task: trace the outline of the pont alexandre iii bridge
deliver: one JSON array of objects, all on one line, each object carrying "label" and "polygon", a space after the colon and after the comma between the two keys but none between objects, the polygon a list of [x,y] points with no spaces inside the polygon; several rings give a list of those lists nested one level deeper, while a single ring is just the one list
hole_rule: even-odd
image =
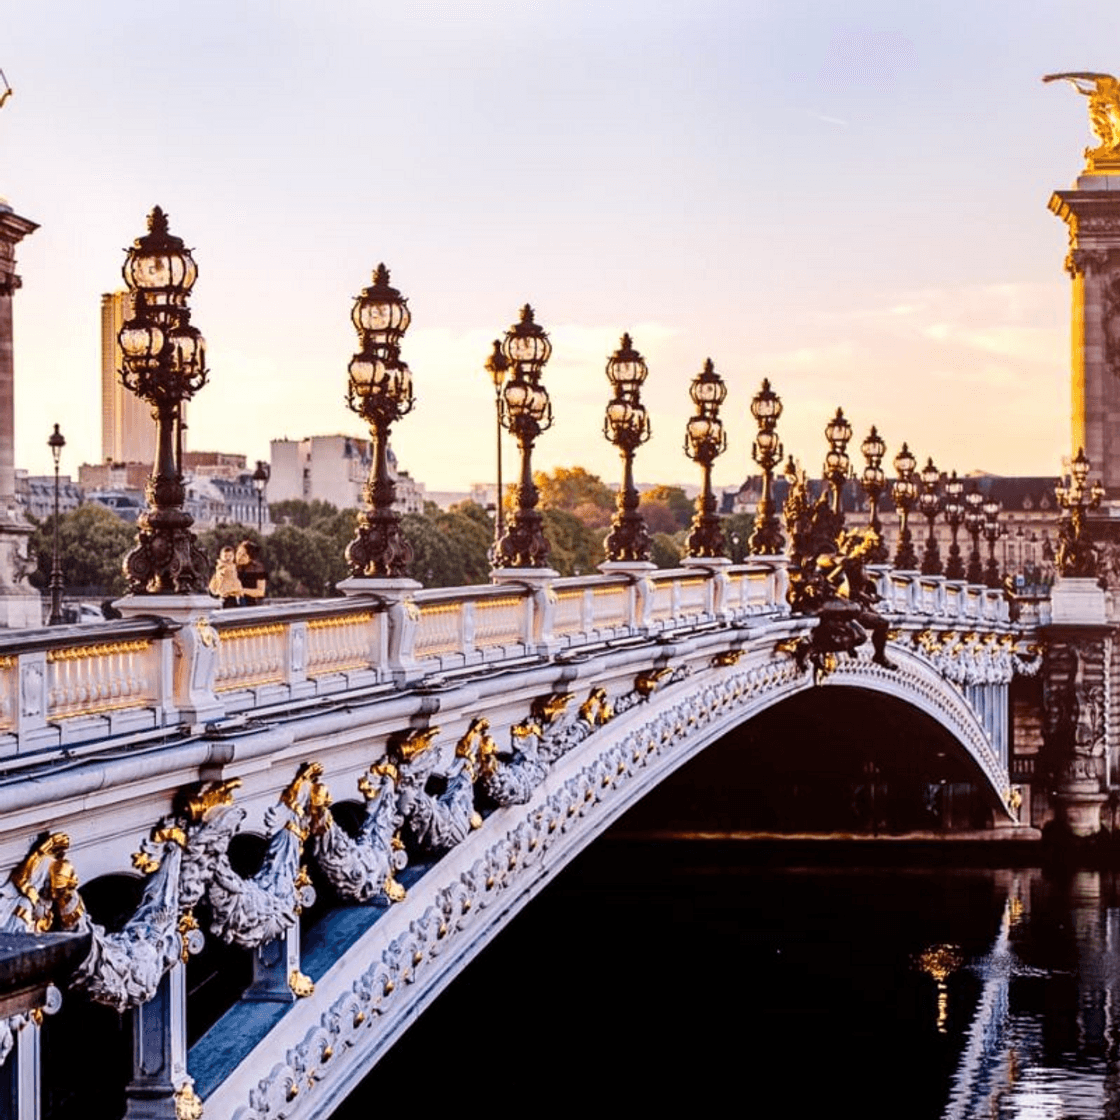
[{"label": "pont alexandre iii bridge", "polygon": [[[410,311],[381,265],[351,311],[361,346],[349,365],[349,405],[370,427],[375,457],[339,600],[222,608],[203,592],[212,569],[195,545],[183,504],[181,407],[207,380],[204,343],[187,306],[198,268],[158,206],[123,265],[133,310],[119,335],[122,383],[153,407],[158,448],[117,622],[8,631],[0,640],[0,1117],[256,1120],[327,1118],[431,1001],[568,861],[676,770],[722,741],[764,755],[808,756],[796,732],[804,701],[833,705],[857,696],[870,715],[890,709],[894,757],[915,758],[932,733],[946,749],[924,756],[928,783],[963,773],[984,806],[988,835],[1037,838],[1045,814],[1076,835],[1097,833],[1118,769],[1117,609],[1100,583],[1091,511],[1120,497],[1120,468],[1109,425],[1120,401],[1120,84],[1104,75],[1072,74],[1103,135],[1076,187],[1050,204],[1070,228],[1074,305],[1074,446],[1088,450],[1104,483],[1090,486],[1090,461],[1079,452],[1062,487],[1058,579],[1045,599],[1010,599],[996,569],[982,573],[977,540],[995,524],[931,465],[921,472],[904,444],[889,493],[900,516],[898,548],[890,564],[876,509],[888,489],[876,430],[864,441],[867,530],[845,530],[842,509],[851,428],[840,411],[826,429],[825,489],[815,494],[794,462],[781,526],[770,487],[784,453],[775,430],[782,405],[767,383],[751,403],[763,486],[747,563],[730,563],[711,487],[711,464],[727,445],[719,412],[727,390],[710,360],[692,382],[685,451],[703,470],[703,486],[680,569],[655,569],[633,479],[633,453],[651,434],[639,393],[647,370],[628,335],[606,366],[611,389],[604,430],[625,464],[618,506],[598,575],[563,579],[550,569],[531,467],[532,444],[553,420],[541,373],[552,348],[528,304],[490,358],[501,419],[522,452],[516,508],[494,548],[492,585],[429,591],[412,582],[388,465],[389,428],[413,408],[411,372],[399,353]],[[0,205],[0,507],[14,507],[10,389],[14,246],[36,226]],[[13,561],[28,527],[0,520],[0,609],[12,624],[20,595]],[[264,573],[248,550],[226,597],[259,597]],[[919,564],[906,519],[915,510],[930,518],[926,553]],[[932,525],[939,511],[953,528],[948,562],[942,566]],[[776,719],[790,734],[756,741],[732,734]],[[962,523],[974,539],[967,572],[955,536]]]},{"label": "pont alexandre iii bridge", "polygon": [[[815,657],[811,641],[825,623],[789,607],[787,558],[765,556],[740,565],[703,559],[676,570],[635,569],[568,579],[511,576],[499,585],[446,590],[408,590],[384,581],[353,580],[346,599],[221,611],[201,596],[139,596],[130,617],[114,623],[24,632],[0,639],[0,858],[11,873],[0,895],[1,932],[41,942],[46,931],[73,931],[79,964],[65,981],[59,1022],[88,999],[132,1018],[132,1075],[121,1091],[126,1116],[207,1116],[247,1120],[329,1116],[414,1017],[565,863],[672,772],[733,729],[803,692],[845,689],[887,695],[942,726],[986,797],[992,828],[1017,830],[1020,799],[1009,777],[1009,686],[1041,668],[1040,642],[1071,629],[1049,619],[1049,603],[1031,603],[1013,623],[1004,592],[941,577],[872,568],[888,633],[883,657],[869,643]],[[251,982],[188,1050],[188,993],[196,954],[205,941],[222,942],[251,957]],[[3,1032],[9,1116],[36,1116],[40,1056],[43,998],[26,991]],[[82,901],[131,876],[133,908],[109,933]],[[237,871],[230,848],[250,836],[257,841],[255,866]],[[301,929],[300,914],[314,900],[316,883],[333,904]],[[1086,658],[1077,677],[1102,668]]]}]

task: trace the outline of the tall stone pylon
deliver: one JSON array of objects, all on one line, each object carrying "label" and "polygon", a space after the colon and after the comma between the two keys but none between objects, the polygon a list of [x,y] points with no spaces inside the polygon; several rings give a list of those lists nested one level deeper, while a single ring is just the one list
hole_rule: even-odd
[{"label": "tall stone pylon", "polygon": [[6,202],[0,199],[0,626],[27,628],[42,626],[41,598],[26,581],[27,543],[31,530],[16,499],[14,457],[14,394],[13,297],[22,282],[16,271],[15,247],[23,238],[38,228],[38,224],[15,214]]},{"label": "tall stone pylon", "polygon": [[1064,264],[1072,280],[1072,430],[1071,455],[1081,447],[1099,473],[1109,499],[1120,499],[1120,82],[1109,74],[1080,72],[1049,75],[1043,81],[1067,80],[1089,100],[1090,123],[1101,144],[1085,150],[1086,165],[1071,190],[1054,191],[1048,207],[1068,225],[1070,247]]}]

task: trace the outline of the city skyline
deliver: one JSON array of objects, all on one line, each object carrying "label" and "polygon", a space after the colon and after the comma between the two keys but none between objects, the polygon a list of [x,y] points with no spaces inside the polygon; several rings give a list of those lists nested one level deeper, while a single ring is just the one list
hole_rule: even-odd
[{"label": "city skyline", "polygon": [[63,426],[68,470],[98,459],[100,294],[120,287],[121,250],[143,231],[148,209],[160,203],[200,264],[193,320],[207,339],[211,381],[192,402],[189,445],[265,458],[270,439],[368,433],[344,405],[346,366],[356,347],[349,306],[383,259],[414,315],[401,352],[413,370],[418,407],[392,431],[401,465],[434,490],[464,490],[493,476],[493,392],[482,363],[528,299],[555,346],[545,377],[557,418],[533,455],[538,469],[578,463],[615,482],[618,455],[601,437],[606,359],[627,329],[651,366],[645,392],[655,436],[637,457],[638,477],[688,483],[695,472],[681,451],[690,381],[710,355],[728,384],[729,451],[716,465],[715,482],[726,489],[752,473],[750,398],[767,376],[786,405],[778,430],[787,450],[818,471],[825,422],[842,405],[859,441],[875,423],[895,454],[902,441],[946,470],[1055,475],[1069,448],[1069,279],[1062,273],[1066,230],[1045,208],[1051,191],[1071,185],[1091,138],[1084,98],[1038,80],[1055,69],[1120,69],[1097,45],[1118,40],[1120,14],[1102,3],[1082,5],[1075,25],[1060,4],[952,6],[932,14],[880,3],[769,5],[542,4],[528,9],[497,0],[466,11],[437,3],[373,14],[359,4],[195,6],[60,5],[11,13],[1,64],[16,92],[0,112],[1,193],[40,228],[20,245],[16,319],[16,465],[44,474],[52,423]]}]

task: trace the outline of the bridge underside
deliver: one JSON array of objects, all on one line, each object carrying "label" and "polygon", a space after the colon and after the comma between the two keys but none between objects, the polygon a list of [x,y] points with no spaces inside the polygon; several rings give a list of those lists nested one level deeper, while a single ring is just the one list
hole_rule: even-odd
[{"label": "bridge underside", "polygon": [[938,721],[898,698],[857,688],[841,687],[803,691],[772,706],[727,733],[643,798],[622,823],[631,831],[670,834],[897,834],[969,832],[989,828],[1003,809],[981,769],[960,742]]}]

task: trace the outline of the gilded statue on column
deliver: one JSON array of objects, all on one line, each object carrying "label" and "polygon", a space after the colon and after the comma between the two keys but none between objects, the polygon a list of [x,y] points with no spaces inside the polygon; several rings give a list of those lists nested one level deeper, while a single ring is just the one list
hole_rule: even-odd
[{"label": "gilded statue on column", "polygon": [[1067,80],[1080,93],[1089,99],[1090,124],[1100,143],[1097,148],[1086,148],[1087,171],[1092,172],[1110,171],[1120,173],[1120,81],[1110,74],[1091,72],[1067,72],[1044,76],[1043,81]]}]

